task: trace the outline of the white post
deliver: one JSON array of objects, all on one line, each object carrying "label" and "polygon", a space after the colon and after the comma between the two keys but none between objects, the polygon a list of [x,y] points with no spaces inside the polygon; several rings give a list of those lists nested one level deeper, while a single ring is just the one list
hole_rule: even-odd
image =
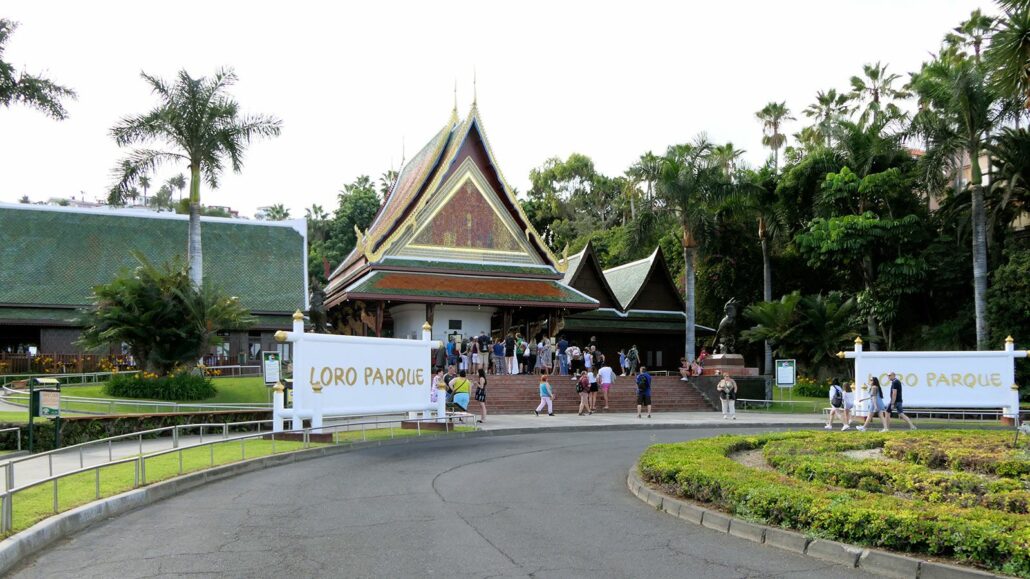
[{"label": "white post", "polygon": [[284,411],[285,388],[281,381],[278,381],[273,388],[273,432],[283,432],[284,420],[282,416],[283,409]]},{"label": "white post", "polygon": [[312,385],[313,394],[314,392],[313,405],[313,409],[311,425],[313,430],[316,432],[320,432],[323,425],[323,406],[321,393],[323,388],[321,384]]},{"label": "white post", "polygon": [[[299,376],[294,373],[293,380],[293,395],[294,399],[293,410],[294,410],[291,427],[294,431],[303,429],[303,420],[299,415],[298,410],[308,406],[306,398],[307,392],[304,386],[305,376]],[[296,358],[296,350],[300,348],[304,333],[304,315],[300,310],[296,310],[292,317],[293,321],[292,327],[294,354],[294,358]]]},{"label": "white post", "polygon": [[[1014,426],[1019,427],[1019,414],[1020,410],[1019,395],[1019,389],[1017,383],[1011,384],[1011,405],[1003,410],[1006,416],[1012,418]],[[1015,351],[1014,346],[1014,340],[1012,336],[1008,336],[1005,341],[1005,346],[1004,350],[1012,355],[1014,365],[1014,358],[1018,355]],[[1023,356],[1030,355],[1026,352],[1023,352]]]},{"label": "white post", "polygon": [[[860,403],[856,401],[868,397],[867,379],[864,377],[859,377],[856,372],[854,388],[856,399],[854,410],[858,417],[863,418],[869,415],[868,409],[871,401],[867,400]],[[854,343],[854,351],[853,358],[858,359],[863,349],[863,343],[860,336],[856,336]],[[859,380],[861,380],[861,387],[858,386]],[[861,391],[861,395],[859,395],[859,388]]]}]

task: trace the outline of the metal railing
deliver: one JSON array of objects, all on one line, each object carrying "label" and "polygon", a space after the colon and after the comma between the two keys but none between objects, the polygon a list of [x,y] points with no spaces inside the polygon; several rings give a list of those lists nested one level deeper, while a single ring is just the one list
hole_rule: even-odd
[{"label": "metal railing", "polygon": [[[942,408],[923,408],[905,407],[905,414],[911,418],[931,419],[936,418],[955,420],[996,421],[1012,415],[1000,408],[966,409]],[[768,411],[774,407],[789,408],[795,412],[828,415],[831,408],[828,401],[822,403],[810,400],[795,401],[783,400],[737,399],[737,410],[744,411]],[[864,408],[853,408],[848,411],[863,413],[868,411]]]},{"label": "metal railing", "polygon": [[[79,397],[66,394],[62,392],[60,407],[62,412],[86,414],[110,414],[161,413],[183,413],[237,410],[271,410],[271,403],[183,403],[121,399]],[[3,401],[13,405],[28,407],[29,399],[28,392],[9,388],[3,386]]]},{"label": "metal railing", "polygon": [[[141,438],[139,454],[109,461],[89,466],[82,464],[79,468],[56,474],[18,486],[13,484],[13,469],[8,469],[4,478],[6,485],[0,497],[0,533],[6,534],[12,531],[16,494],[43,485],[52,484],[52,514],[60,513],[60,481],[65,478],[90,472],[94,474],[94,500],[101,499],[101,470],[123,464],[133,464],[133,489],[148,485],[146,470],[147,460],[178,453],[178,476],[184,473],[183,451],[204,447],[209,447],[209,469],[215,466],[214,445],[240,443],[240,461],[246,460],[246,444],[249,439],[268,438],[271,442],[270,455],[280,454],[275,440],[293,442],[299,436],[304,449],[311,448],[311,435],[332,434],[331,442],[317,443],[329,445],[354,444],[357,440],[341,441],[340,432],[353,432],[355,427],[360,427],[363,441],[367,440],[367,432],[378,429],[379,425],[406,422],[416,423],[415,436],[423,436],[422,423],[441,423],[441,418],[427,418],[395,418],[388,420],[361,421],[323,427],[318,429],[307,428],[280,432],[255,432],[228,439],[225,429],[221,438],[184,446],[178,444],[172,448],[149,453],[143,453]],[[442,422],[448,432],[454,419],[470,419],[473,430],[478,429],[475,415],[464,413],[449,414]],[[107,443],[114,439],[142,435],[146,431],[93,442]],[[394,428],[390,427],[390,440],[395,437]],[[52,468],[52,453],[47,453]],[[288,452],[297,449],[289,448],[280,452]],[[219,464],[227,464],[238,461],[231,460]],[[376,425],[376,429],[368,429],[369,425]],[[258,424],[269,421],[252,421]]]},{"label": "metal railing", "polygon": [[97,384],[105,381],[112,375],[130,375],[138,373],[138,370],[126,370],[115,372],[108,371],[100,372],[78,373],[59,373],[55,374],[37,373],[27,373],[0,375],[0,387],[3,387],[5,391],[9,391],[8,385],[20,381],[36,377],[47,378],[54,378],[62,380],[63,385],[72,385]]}]

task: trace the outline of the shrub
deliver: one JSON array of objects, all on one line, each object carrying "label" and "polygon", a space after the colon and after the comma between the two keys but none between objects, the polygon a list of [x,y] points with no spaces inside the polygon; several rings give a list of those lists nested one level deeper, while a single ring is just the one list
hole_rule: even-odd
[{"label": "shrub", "polygon": [[211,380],[202,376],[197,376],[186,373],[180,373],[162,377],[147,373],[128,375],[124,374],[112,376],[105,386],[104,391],[107,395],[118,398],[134,398],[173,401],[190,401],[201,400],[213,397],[217,392]]},{"label": "shrub", "polygon": [[819,381],[813,378],[802,376],[798,376],[794,389],[794,393],[799,396],[828,398],[829,392],[829,383],[824,381]]},{"label": "shrub", "polygon": [[[838,473],[827,461],[850,461],[826,455],[856,448],[876,448],[898,437],[932,441],[939,433],[908,433],[904,435],[851,437],[837,433],[794,432],[754,436],[725,436],[683,443],[653,445],[641,456],[639,467],[644,479],[674,487],[679,495],[715,505],[746,519],[805,531],[816,536],[864,545],[949,557],[1013,575],[1030,577],[1030,516],[999,511],[1024,511],[1025,494],[1010,480],[993,481],[968,473],[954,473],[953,479],[914,464],[858,459]],[[751,469],[727,457],[733,451],[762,448],[772,465],[793,472],[793,477],[782,472]],[[958,497],[964,491],[979,490],[989,494],[963,493],[968,497],[984,497],[979,506],[962,506],[962,501],[934,502],[930,496],[942,479]],[[968,448],[994,445],[1004,433],[963,433]],[[925,473],[925,480],[899,478],[899,475]]]}]

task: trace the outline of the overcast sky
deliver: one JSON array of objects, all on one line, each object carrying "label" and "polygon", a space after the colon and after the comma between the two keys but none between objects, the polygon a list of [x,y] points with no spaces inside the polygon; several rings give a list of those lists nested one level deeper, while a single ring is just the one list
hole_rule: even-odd
[{"label": "overcast sky", "polygon": [[[315,202],[331,211],[340,187],[362,173],[376,176],[401,163],[403,142],[409,158],[449,119],[456,81],[459,110],[464,116],[472,100],[473,69],[477,75],[479,109],[500,166],[511,186],[526,191],[529,171],[551,157],[584,152],[604,174],[620,174],[646,150],[660,152],[705,130],[714,141],[732,141],[754,165],[768,157],[754,113],[770,100],[784,100],[800,120],[786,128],[792,134],[807,120],[801,113],[819,89],[845,88],[864,63],[883,61],[899,74],[914,71],[947,32],[979,7],[995,13],[993,3],[970,0],[731,1],[511,2],[242,2],[181,0],[173,3],[4,0],[0,14],[21,24],[8,43],[4,60],[77,90],[80,99],[68,104],[70,118],[60,123],[26,107],[0,108],[0,201],[13,202],[25,194],[35,201],[86,193],[88,199],[107,196],[112,168],[123,155],[107,133],[122,115],[145,112],[155,104],[139,71],[170,78],[182,67],[197,77],[231,65],[241,78],[232,91],[245,112],[274,114],[283,120],[282,136],[250,146],[242,175],[225,175],[218,190],[201,190],[205,204],[231,206],[248,215],[263,204],[284,203],[296,217]],[[186,167],[161,171],[154,180],[157,184]]]}]

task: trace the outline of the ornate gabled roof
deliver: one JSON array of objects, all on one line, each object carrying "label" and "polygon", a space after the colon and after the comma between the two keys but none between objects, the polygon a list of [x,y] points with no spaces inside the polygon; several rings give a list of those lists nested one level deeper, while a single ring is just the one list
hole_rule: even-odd
[{"label": "ornate gabled roof", "polygon": [[[669,271],[660,247],[648,257],[606,270],[604,275],[609,285],[618,299],[623,310],[627,311],[631,309],[679,311],[683,309],[684,304]],[[651,304],[641,303],[641,298],[645,296],[658,298],[663,302],[660,307],[655,307]]]},{"label": "ornate gabled roof", "polygon": [[622,304],[608,282],[591,243],[589,240],[583,250],[577,254],[568,258],[566,271],[562,282],[579,290],[598,300],[600,307],[605,308],[619,308]]},{"label": "ornate gabled roof", "polygon": [[[413,269],[452,270],[457,273],[467,271],[470,264],[496,274],[510,273],[513,267],[531,268],[529,275],[560,278],[559,264],[527,217],[496,163],[476,108],[474,104],[465,120],[459,122],[456,115],[402,170],[394,187],[366,233],[359,233],[357,246],[331,276],[326,290],[329,304],[338,303],[343,289],[368,272],[404,262],[404,266]],[[430,262],[430,267],[420,267],[422,262]]]}]

